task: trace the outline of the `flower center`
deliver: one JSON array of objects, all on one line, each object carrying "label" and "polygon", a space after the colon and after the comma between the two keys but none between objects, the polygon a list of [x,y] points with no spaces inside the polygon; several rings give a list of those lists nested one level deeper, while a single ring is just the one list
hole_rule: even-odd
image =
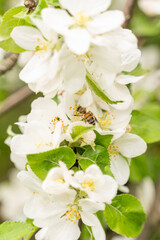
[{"label": "flower center", "polygon": [[64,122],[61,118],[57,117],[55,117],[55,118],[51,120],[49,124],[49,128],[52,132],[53,133],[55,129],[57,123],[61,121],[62,123],[62,128],[64,128]]},{"label": "flower center", "polygon": [[82,55],[80,55],[74,54],[78,62],[87,63],[85,64],[90,64],[91,61],[90,60],[88,56],[84,54]]},{"label": "flower center", "polygon": [[42,141],[40,142],[35,144],[36,148],[38,149],[42,146],[46,146],[53,147],[53,143],[52,142],[48,143],[46,143]]},{"label": "flower center", "polygon": [[65,182],[63,178],[61,176],[60,178],[54,179],[53,180],[53,181],[64,184]]},{"label": "flower center", "polygon": [[95,181],[93,180],[89,180],[84,182],[81,184],[82,187],[90,191],[94,191],[96,187]]},{"label": "flower center", "polygon": [[86,16],[84,11],[80,11],[82,12],[77,13],[74,18],[76,24],[80,26],[84,26],[87,22],[91,21],[91,18],[88,16]]},{"label": "flower center", "polygon": [[119,153],[118,146],[112,145],[111,144],[108,148],[109,157],[111,158],[113,155],[114,159],[115,161],[116,159],[116,158]]},{"label": "flower center", "polygon": [[112,122],[115,118],[113,114],[112,115],[108,112],[106,112],[100,116],[99,114],[98,116],[99,122],[102,128],[109,130],[110,130],[113,123]]},{"label": "flower center", "polygon": [[76,222],[81,219],[80,213],[74,208],[72,206],[65,214],[65,219],[66,221],[70,221],[74,223],[78,223]]},{"label": "flower center", "polygon": [[39,38],[36,39],[38,40],[34,42],[38,42],[38,44],[35,49],[37,51],[35,52],[44,51],[45,52],[50,50],[53,49],[54,49],[55,45],[55,43],[51,42],[43,41]]}]

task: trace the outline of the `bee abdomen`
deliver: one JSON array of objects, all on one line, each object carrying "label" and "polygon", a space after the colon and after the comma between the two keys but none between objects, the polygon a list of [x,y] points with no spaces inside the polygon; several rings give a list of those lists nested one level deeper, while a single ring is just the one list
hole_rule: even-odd
[{"label": "bee abdomen", "polygon": [[95,119],[92,112],[87,112],[84,117],[85,121],[86,121],[90,124],[95,125]]}]

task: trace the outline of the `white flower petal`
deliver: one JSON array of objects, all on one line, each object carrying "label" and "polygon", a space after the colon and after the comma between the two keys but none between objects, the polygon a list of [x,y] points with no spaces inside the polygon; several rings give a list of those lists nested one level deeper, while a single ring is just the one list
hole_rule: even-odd
[{"label": "white flower petal", "polygon": [[123,12],[119,11],[108,11],[106,12],[101,14],[95,17],[93,21],[91,21],[86,24],[89,31],[93,33],[94,34],[100,34],[115,30],[117,28],[121,26],[125,19],[124,16]]},{"label": "white flower petal", "polygon": [[43,228],[36,233],[35,238],[37,240],[44,240],[45,238],[45,236],[47,232],[48,228],[46,227],[44,228]]},{"label": "white flower petal", "polygon": [[11,36],[17,45],[18,45],[23,48],[27,50],[34,51],[35,51],[36,46],[38,46],[40,41],[45,42],[44,38],[43,38],[41,33],[40,32],[40,31],[35,28],[27,26],[19,26],[14,28],[11,34]]},{"label": "white flower petal", "polygon": [[47,8],[43,10],[42,11],[42,18],[47,26],[48,26],[48,28],[52,29],[58,33],[62,34],[63,35],[74,22],[73,20],[65,10],[56,9],[52,8]]},{"label": "white flower petal", "polygon": [[26,137],[28,136],[21,135],[17,135],[12,139],[11,146],[11,151],[16,154],[20,155],[24,155],[32,152],[33,150],[33,142],[30,141],[30,138]]},{"label": "white flower petal", "polygon": [[96,222],[95,226],[92,227],[93,237],[94,235],[95,240],[105,240],[106,238],[104,230],[102,227],[102,226],[98,218],[96,216],[95,219],[95,224]]},{"label": "white flower petal", "polygon": [[27,161],[26,157],[23,155],[18,155],[12,152],[11,153],[10,158],[11,160],[15,165],[17,169],[21,170],[25,169],[25,164],[26,166]]},{"label": "white flower petal", "polygon": [[118,154],[116,157],[116,159],[112,158],[111,161],[111,170],[116,180],[119,185],[125,185],[129,178],[130,172],[129,166],[126,160]]},{"label": "white flower petal", "polygon": [[141,57],[141,51],[138,49],[134,49],[130,51],[125,53],[122,55],[123,59],[122,65],[123,67],[123,71],[131,72],[131,71],[135,69],[139,62]]},{"label": "white flower petal", "polygon": [[[107,175],[104,175],[105,181],[105,183],[102,196],[103,196],[103,201],[109,204],[111,204],[112,199],[116,196],[118,186],[115,180],[111,177]],[[102,192],[102,189],[101,190]]]},{"label": "white flower petal", "polygon": [[139,76],[125,75],[122,74],[118,76],[116,80],[117,83],[124,85],[132,83],[135,83],[144,78],[144,76]]},{"label": "white flower petal", "polygon": [[76,240],[78,239],[80,235],[80,231],[79,227],[77,223],[76,224],[70,221],[66,221],[65,219],[62,219],[60,222],[52,226],[50,226],[46,235],[46,239],[49,240],[53,240],[53,236],[54,236],[54,240],[67,240],[65,239],[72,240]]},{"label": "white flower petal", "polygon": [[150,16],[153,16],[160,15],[160,5],[159,0],[142,0],[138,1],[139,6],[143,12]]},{"label": "white flower petal", "polygon": [[83,12],[90,16],[92,16],[104,11],[108,8],[111,2],[111,0],[78,0],[60,0],[61,5],[68,10],[71,14],[76,15],[78,13]]},{"label": "white flower petal", "polygon": [[81,97],[80,97],[77,105],[80,105],[84,107],[89,107],[91,104],[92,106],[93,100],[94,102],[93,98],[92,93],[90,89],[89,89],[87,90],[86,90],[84,94],[83,93]]},{"label": "white flower petal", "polygon": [[82,208],[82,210],[83,212],[96,213],[97,211],[104,210],[105,206],[103,203],[98,203],[91,199],[83,199],[79,200],[79,206],[83,207]]},{"label": "white flower petal", "polygon": [[19,172],[17,176],[19,180],[23,183],[23,185],[31,190],[31,191],[36,192],[40,192],[41,190],[41,184],[42,184],[41,180],[37,177],[36,176],[32,171],[32,173],[29,171],[22,171],[20,172]]},{"label": "white flower petal", "polygon": [[94,164],[90,166],[86,169],[85,173],[93,176],[93,177],[98,175],[99,176],[103,176],[103,175],[100,169],[97,165]]},{"label": "white flower petal", "polygon": [[95,220],[96,216],[90,213],[86,212],[81,212],[81,217],[84,224],[88,226],[95,226]]},{"label": "white flower petal", "polygon": [[130,92],[126,86],[118,84],[119,83],[114,83],[116,84],[113,84],[109,87],[106,89],[105,90],[105,91],[107,95],[111,100],[118,101],[122,101],[121,103],[113,104],[111,106],[116,109],[121,110],[125,110],[129,108],[129,107],[132,103],[133,99],[130,93]]},{"label": "white flower petal", "polygon": [[46,24],[40,19],[39,18],[35,18],[31,17],[32,22],[38,27],[43,35],[48,41],[52,41],[53,43],[55,42],[56,44],[57,38],[57,33],[52,30],[53,29],[48,28]]},{"label": "white flower petal", "polygon": [[77,92],[82,89],[83,86],[85,82],[86,71],[83,64],[80,62],[79,62],[74,58],[71,60],[70,58],[70,64],[66,65],[62,71],[61,77],[64,83],[64,88],[68,93],[73,94]]},{"label": "white flower petal", "polygon": [[78,55],[80,55],[84,54],[88,51],[90,44],[90,36],[87,30],[80,28],[76,28],[71,30],[70,31],[69,29],[65,35],[65,40],[67,45],[71,51]]},{"label": "white flower petal", "polygon": [[136,157],[142,154],[146,151],[147,147],[147,145],[145,141],[141,138],[135,134],[127,133],[120,138],[115,141],[114,144],[117,145],[121,154],[128,158],[131,158]]},{"label": "white flower petal", "polygon": [[47,53],[36,54],[33,56],[20,73],[19,78],[20,76],[20,79],[27,83],[35,82],[46,76],[48,70],[49,58],[49,53],[45,52]]}]

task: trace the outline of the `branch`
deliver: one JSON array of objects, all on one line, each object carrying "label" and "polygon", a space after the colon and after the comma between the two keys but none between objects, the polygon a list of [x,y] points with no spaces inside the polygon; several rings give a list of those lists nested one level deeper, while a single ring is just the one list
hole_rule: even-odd
[{"label": "branch", "polygon": [[123,25],[123,28],[128,28],[129,25],[133,15],[134,8],[137,3],[137,0],[127,0],[126,4],[124,8],[124,12],[123,10],[126,19]]},{"label": "branch", "polygon": [[33,94],[33,92],[26,86],[22,88],[8,97],[7,99],[3,101],[0,107],[1,107],[0,110],[0,116],[7,112],[8,111],[16,105],[24,100]]},{"label": "branch", "polygon": [[15,53],[10,53],[10,52],[6,54],[4,58],[3,62],[0,66],[0,75],[4,74],[5,73],[13,68],[17,62],[19,54]]}]

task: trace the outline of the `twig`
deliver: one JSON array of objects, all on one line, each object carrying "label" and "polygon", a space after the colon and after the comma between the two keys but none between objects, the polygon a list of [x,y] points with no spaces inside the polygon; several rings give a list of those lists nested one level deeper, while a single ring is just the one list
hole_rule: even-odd
[{"label": "twig", "polygon": [[159,181],[156,188],[156,194],[154,202],[150,212],[147,218],[147,221],[142,232],[137,238],[136,240],[145,240],[149,239],[150,236],[153,230],[153,226],[155,226],[159,224],[160,226],[160,214],[159,210],[160,202],[160,179]]},{"label": "twig", "polygon": [[33,94],[33,92],[26,86],[22,88],[8,97],[7,99],[3,101],[0,109],[0,116],[7,112],[8,111],[16,105],[24,100]]},{"label": "twig", "polygon": [[133,15],[134,8],[137,2],[137,0],[127,0],[126,4],[124,8],[124,12],[123,10],[126,19],[123,25],[123,28],[128,28],[129,25]]},{"label": "twig", "polygon": [[10,52],[6,54],[4,58],[3,62],[0,66],[0,75],[4,74],[5,73],[13,68],[17,62],[19,54],[15,53],[10,53]]}]

